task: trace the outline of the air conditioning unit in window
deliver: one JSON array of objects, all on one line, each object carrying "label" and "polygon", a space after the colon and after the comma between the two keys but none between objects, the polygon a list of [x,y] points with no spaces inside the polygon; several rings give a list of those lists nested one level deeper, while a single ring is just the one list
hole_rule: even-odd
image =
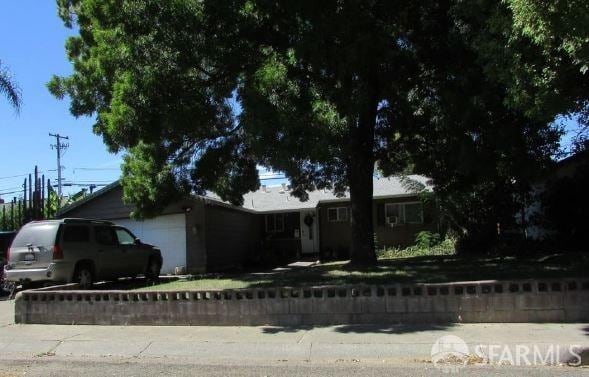
[{"label": "air conditioning unit in window", "polygon": [[398,217],[396,216],[387,216],[386,219],[386,223],[391,226],[398,224]]}]

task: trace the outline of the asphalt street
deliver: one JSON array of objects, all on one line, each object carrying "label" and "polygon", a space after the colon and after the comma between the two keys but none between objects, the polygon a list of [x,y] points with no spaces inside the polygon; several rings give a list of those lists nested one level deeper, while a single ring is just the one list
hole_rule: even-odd
[{"label": "asphalt street", "polygon": [[0,377],[14,377],[18,376],[37,377],[53,377],[76,376],[92,377],[125,376],[149,377],[154,376],[213,376],[218,377],[235,376],[239,377],[252,376],[258,377],[265,376],[269,377],[294,376],[298,377],[317,376],[329,377],[336,376],[385,377],[446,376],[468,377],[481,376],[502,376],[573,377],[589,376],[589,369],[560,367],[518,367],[496,366],[468,366],[453,372],[444,372],[430,365],[416,364],[369,364],[358,362],[320,363],[291,363],[287,362],[244,364],[225,363],[221,364],[194,364],[187,361],[170,360],[84,360],[36,359],[38,360],[13,360],[3,362]]}]

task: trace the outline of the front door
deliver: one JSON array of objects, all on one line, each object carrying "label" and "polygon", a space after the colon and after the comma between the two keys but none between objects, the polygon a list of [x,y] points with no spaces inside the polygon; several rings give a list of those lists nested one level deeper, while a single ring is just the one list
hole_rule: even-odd
[{"label": "front door", "polygon": [[316,210],[300,211],[300,230],[301,248],[302,254],[313,254],[319,252],[318,233],[318,219],[316,215]]}]

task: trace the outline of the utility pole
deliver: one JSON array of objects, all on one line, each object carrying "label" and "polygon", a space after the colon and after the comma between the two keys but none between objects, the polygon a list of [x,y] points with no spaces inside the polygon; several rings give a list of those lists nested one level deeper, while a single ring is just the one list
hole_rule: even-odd
[{"label": "utility pole", "polygon": [[56,137],[56,144],[52,144],[50,145],[52,149],[56,149],[57,153],[57,170],[58,176],[57,180],[58,186],[58,206],[61,202],[62,194],[62,183],[61,170],[62,172],[61,159],[62,151],[68,148],[70,144],[61,142],[62,139],[69,140],[69,137],[65,136],[61,136],[60,134],[55,134],[49,133],[49,137]]}]

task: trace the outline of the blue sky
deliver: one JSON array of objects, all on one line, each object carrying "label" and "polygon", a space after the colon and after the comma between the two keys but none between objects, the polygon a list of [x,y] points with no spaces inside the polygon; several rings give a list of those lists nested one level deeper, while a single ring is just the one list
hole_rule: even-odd
[{"label": "blue sky", "polygon": [[[54,183],[56,179],[56,152],[49,147],[56,141],[48,136],[50,132],[69,136],[69,147],[63,156],[62,163],[65,168],[63,175],[67,182],[110,182],[118,178],[121,157],[109,153],[99,137],[91,131],[92,118],[75,118],[69,113],[67,100],[60,101],[51,96],[44,85],[53,74],[63,75],[71,72],[71,67],[65,56],[64,43],[71,31],[64,27],[57,14],[55,0],[20,0],[18,1],[3,1],[0,16],[0,59],[3,65],[9,68],[22,91],[23,104],[19,115],[17,116],[4,97],[0,98],[0,193],[13,191],[22,185],[24,177],[6,178],[32,172],[36,164]],[[64,193],[79,191],[80,187],[65,187]],[[16,194],[0,195],[5,201]]]},{"label": "blue sky", "polygon": [[[20,190],[25,174],[32,173],[35,164],[52,182],[56,182],[56,152],[49,147],[55,140],[49,137],[48,133],[58,133],[69,136],[69,147],[63,156],[62,163],[65,168],[63,176],[66,182],[81,183],[108,183],[117,179],[120,173],[121,156],[108,153],[99,136],[94,135],[91,129],[92,118],[75,118],[69,113],[67,100],[59,101],[51,96],[45,86],[52,74],[65,75],[71,73],[71,67],[65,56],[64,47],[65,39],[73,32],[64,27],[57,15],[55,0],[19,0],[15,1],[3,1],[0,16],[0,61],[9,68],[22,91],[23,103],[20,115],[16,114],[4,97],[0,98],[0,197],[6,200],[18,194],[2,194]],[[64,193],[77,192],[81,187],[64,187]],[[568,121],[568,129],[574,129],[575,121]],[[267,184],[277,184],[281,181],[269,180]]]}]

